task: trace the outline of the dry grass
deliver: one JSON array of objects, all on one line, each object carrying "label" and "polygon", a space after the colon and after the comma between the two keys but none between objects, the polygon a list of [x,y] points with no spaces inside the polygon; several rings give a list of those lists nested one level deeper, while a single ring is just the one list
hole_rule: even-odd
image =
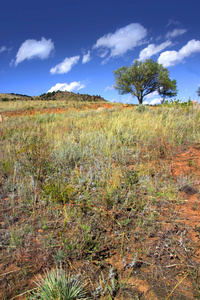
[{"label": "dry grass", "polygon": [[38,110],[55,108],[76,109],[82,109],[85,107],[92,108],[96,103],[97,107],[107,103],[104,99],[97,95],[96,96],[92,96],[85,94],[77,94],[70,92],[52,92],[54,93],[49,93],[38,96],[31,97],[15,94],[6,94],[0,93],[0,113],[12,111]]},{"label": "dry grass", "polygon": [[[198,243],[190,239],[189,230],[181,220],[175,210],[176,205],[182,204],[182,195],[179,189],[183,183],[183,174],[174,177],[172,171],[173,162],[180,148],[184,151],[195,144],[200,143],[200,129],[199,112],[192,107],[174,107],[147,108],[142,112],[127,108],[123,110],[105,110],[101,112],[94,110],[69,110],[61,114],[37,114],[32,116],[8,117],[1,123],[1,205],[2,209],[0,217],[1,233],[1,249],[2,253],[0,263],[3,272],[1,283],[1,299],[9,299],[34,287],[34,275],[60,265],[66,270],[75,274],[81,273],[82,279],[88,282],[88,297],[96,299],[192,299],[199,297],[198,263],[194,258],[194,252]],[[196,173],[184,178],[184,184],[193,184],[197,179]],[[190,168],[196,168],[193,163]]]}]

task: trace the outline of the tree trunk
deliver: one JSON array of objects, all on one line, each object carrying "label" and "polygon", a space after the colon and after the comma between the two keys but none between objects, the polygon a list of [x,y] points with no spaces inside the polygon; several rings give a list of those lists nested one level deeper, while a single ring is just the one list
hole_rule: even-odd
[{"label": "tree trunk", "polygon": [[143,98],[139,98],[138,101],[139,99],[139,104],[142,104],[143,102]]},{"label": "tree trunk", "polygon": [[138,99],[139,103],[140,106],[143,102],[143,94],[140,90],[140,92],[137,92],[137,94],[133,94],[134,97],[135,95]]}]

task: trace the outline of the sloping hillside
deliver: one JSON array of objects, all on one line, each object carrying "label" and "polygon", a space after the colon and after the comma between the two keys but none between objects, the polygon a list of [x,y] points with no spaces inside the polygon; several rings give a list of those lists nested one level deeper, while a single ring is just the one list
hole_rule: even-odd
[{"label": "sloping hillside", "polygon": [[38,97],[34,97],[34,99],[45,100],[61,100],[84,101],[106,101],[105,99],[98,95],[94,95],[82,94],[64,91],[65,92],[59,91],[55,92],[49,93],[45,93],[41,95]]},{"label": "sloping hillside", "polygon": [[46,93],[42,94],[39,96],[33,96],[33,97],[26,95],[11,93],[0,93],[0,101],[19,100],[63,100],[82,101],[106,101],[105,99],[98,95],[94,95],[82,94],[64,91],[56,91],[58,92]]},{"label": "sloping hillside", "polygon": [[24,114],[24,112],[31,114],[30,112],[34,111],[35,114],[37,111],[42,112],[55,112],[55,109],[62,109],[66,110],[73,109],[85,109],[89,108],[94,109],[102,106],[109,105],[114,105],[104,99],[100,96],[96,95],[80,94],[70,92],[66,92],[56,91],[58,92],[46,93],[41,95],[32,97],[24,95],[14,94],[10,94],[0,93],[0,113],[20,112],[20,114]]},{"label": "sloping hillside", "polygon": [[0,101],[4,101],[15,100],[30,100],[31,97],[27,95],[18,94],[12,93],[0,93]]}]

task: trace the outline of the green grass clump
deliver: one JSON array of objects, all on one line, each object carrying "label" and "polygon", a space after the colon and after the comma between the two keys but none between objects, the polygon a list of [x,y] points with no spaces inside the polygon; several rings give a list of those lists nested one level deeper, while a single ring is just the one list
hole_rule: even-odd
[{"label": "green grass clump", "polygon": [[56,181],[51,179],[52,180],[46,181],[48,182],[43,183],[42,187],[41,187],[43,191],[43,197],[47,199],[49,199],[50,202],[59,203],[65,203],[69,202],[71,194],[72,194],[74,190],[75,189],[68,184],[60,181]]},{"label": "green grass clump", "polygon": [[37,299],[44,300],[71,300],[86,299],[85,296],[86,294],[84,290],[84,283],[81,282],[78,278],[78,276],[71,276],[65,273],[63,269],[62,268],[58,268],[45,273],[45,277],[39,276],[37,281],[36,283],[37,287],[37,291],[32,294],[34,295],[28,298],[31,300]]}]

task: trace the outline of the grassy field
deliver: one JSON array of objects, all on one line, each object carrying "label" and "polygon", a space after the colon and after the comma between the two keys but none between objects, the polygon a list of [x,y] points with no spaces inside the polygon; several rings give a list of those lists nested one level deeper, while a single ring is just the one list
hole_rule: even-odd
[{"label": "grassy field", "polygon": [[43,94],[39,96],[30,97],[17,94],[8,94],[0,93],[0,113],[5,112],[20,110],[26,111],[27,110],[38,110],[55,108],[76,109],[82,109],[85,107],[91,108],[95,105],[100,106],[107,103],[109,103],[99,96],[92,96],[85,94],[77,94],[70,92],[61,92],[56,92]]},{"label": "grassy field", "polygon": [[[200,111],[192,106],[148,107],[144,109],[118,106],[100,111],[92,108],[92,103],[74,103],[61,113],[39,113],[10,117],[3,114],[3,121],[0,125],[1,136],[0,193],[1,204],[0,219],[0,251],[0,295],[1,299],[29,299],[36,289],[35,275],[43,275],[45,271],[60,267],[68,273],[78,275],[86,285],[86,299],[146,299],[150,300],[187,299],[200,299],[199,262],[199,235],[200,231],[198,209],[199,202],[200,126]],[[9,101],[0,103],[1,112],[17,110],[37,109],[66,106],[66,102],[45,101]],[[189,208],[196,216],[196,223],[188,216]],[[104,105],[101,101],[96,107]],[[188,207],[191,199],[192,207]]]},{"label": "grassy field", "polygon": [[10,101],[6,102],[0,101],[0,113],[10,112],[15,111],[21,111],[28,112],[28,114],[31,114],[27,111],[37,110],[41,110],[45,109],[48,110],[53,108],[58,109],[62,109],[62,108],[66,110],[71,109],[75,109],[75,110],[79,109],[83,109],[84,107],[91,108],[94,106],[101,106],[106,103],[104,102],[96,102],[98,103],[90,102],[85,102],[81,101],[73,102],[66,100],[60,100],[56,101],[52,100],[47,101],[39,100],[19,100],[15,101]]}]

